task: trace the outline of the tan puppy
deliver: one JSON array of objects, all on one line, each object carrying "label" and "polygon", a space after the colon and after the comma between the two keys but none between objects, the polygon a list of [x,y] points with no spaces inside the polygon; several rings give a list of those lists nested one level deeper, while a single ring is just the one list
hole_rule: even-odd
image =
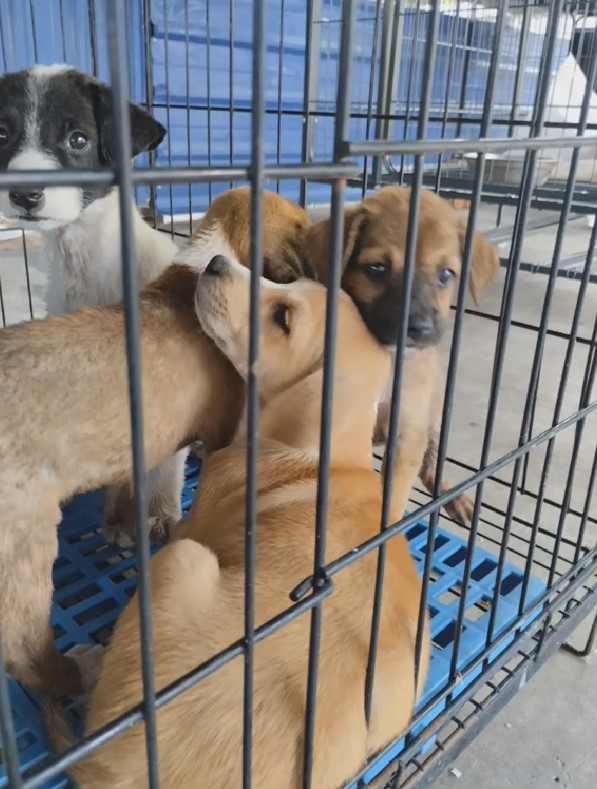
[{"label": "tan puppy", "polygon": [[[463,251],[466,223],[446,201],[424,189],[421,194],[415,266],[408,325],[407,349],[403,365],[398,451],[393,486],[399,485],[398,500],[404,498],[404,487],[412,476],[412,465],[423,451],[424,460],[418,473],[428,492],[433,493],[443,398],[442,378],[437,348],[445,328]],[[384,345],[394,352],[398,326],[410,193],[410,188],[386,187],[367,197],[357,206],[347,208],[345,215],[342,287],[352,297],[371,332]],[[313,224],[302,209],[273,192],[263,192],[264,246],[271,258],[278,258],[276,274],[281,270],[284,281],[302,272],[327,284],[330,220]],[[202,221],[202,228],[218,225],[239,261],[248,266],[250,191],[246,188],[237,188],[224,193],[215,200]],[[469,283],[474,298],[496,277],[499,265],[496,249],[475,233]],[[382,397],[374,439],[376,443],[387,442],[392,377]],[[472,501],[462,494],[446,505],[449,515],[465,525],[472,515]],[[442,493],[451,486],[443,480]]]},{"label": "tan puppy", "polygon": [[[122,306],[92,308],[0,330],[0,502],[0,618],[4,659],[11,675],[27,686],[63,695],[77,695],[86,686],[77,662],[55,651],[49,620],[52,591],[51,570],[57,551],[56,528],[61,519],[60,503],[76,493],[129,478],[131,463],[129,403]],[[198,273],[181,265],[172,267],[140,294],[141,345],[145,462],[148,470],[200,435],[210,450],[226,445],[234,435],[243,401],[244,385],[233,368],[198,326],[193,304]],[[219,247],[208,242],[207,253]],[[202,261],[196,242],[194,254]]]},{"label": "tan puppy", "polygon": [[[257,367],[262,401],[257,477],[255,625],[261,625],[290,606],[289,593],[296,584],[312,573],[326,289],[307,280],[284,287],[263,282],[260,309],[261,352]],[[404,536],[389,541],[371,719],[367,727],[364,711],[364,691],[376,569],[376,553],[367,554],[334,577],[334,592],[322,602],[322,627],[315,720],[312,785],[318,789],[337,789],[363,765],[367,756],[399,736],[408,723],[415,700],[414,655],[420,585]],[[243,636],[246,446],[240,441],[209,459],[188,521],[181,526],[180,539],[158,553],[151,562],[153,644],[156,688],[160,689]],[[389,369],[389,357],[367,331],[351,299],[340,294],[334,389],[326,553],[328,563],[379,532],[381,501],[379,478],[371,469],[371,441],[376,404]],[[241,784],[243,660],[238,657],[157,711],[160,786],[166,789],[230,789]],[[306,612],[254,647],[252,783],[261,789],[301,786],[310,615]],[[248,339],[248,273],[238,265],[217,257],[201,277],[196,302],[203,326],[242,374],[246,367]],[[90,734],[141,700],[138,630],[138,604],[136,595],[119,618],[90,702],[86,730]],[[138,723],[69,771],[80,789],[141,789],[146,786],[144,727]],[[73,743],[56,706],[46,708],[47,731],[59,751]],[[421,686],[427,669],[428,644],[425,638]]]}]

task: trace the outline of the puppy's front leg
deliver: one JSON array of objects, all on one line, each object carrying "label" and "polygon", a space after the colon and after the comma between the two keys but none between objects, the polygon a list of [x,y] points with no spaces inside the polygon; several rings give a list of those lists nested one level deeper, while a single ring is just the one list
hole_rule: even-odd
[{"label": "puppy's front leg", "polygon": [[[438,455],[438,435],[435,430],[429,437],[421,468],[419,472],[419,476],[430,496],[434,496],[434,489]],[[472,499],[467,494],[460,494],[445,505],[445,509],[448,515],[459,524],[466,526],[471,523],[474,506]],[[450,489],[450,484],[442,477],[439,494],[443,494]]]},{"label": "puppy's front leg", "polygon": [[[149,525],[152,541],[158,542],[168,537],[172,528],[178,523],[182,516],[181,497],[184,480],[184,468],[188,450],[184,448],[151,470],[148,475],[149,517]],[[130,484],[107,487],[104,503],[104,535],[107,541],[116,543],[122,547],[130,547],[134,541],[134,522],[132,490]]]},{"label": "puppy's front leg", "polygon": [[[394,523],[401,519],[407,506],[410,493],[418,474],[425,453],[427,442],[427,432],[422,426],[406,426],[399,430],[392,479],[392,493],[389,522]],[[387,461],[387,446],[385,447],[381,470],[382,480],[384,475]]]}]

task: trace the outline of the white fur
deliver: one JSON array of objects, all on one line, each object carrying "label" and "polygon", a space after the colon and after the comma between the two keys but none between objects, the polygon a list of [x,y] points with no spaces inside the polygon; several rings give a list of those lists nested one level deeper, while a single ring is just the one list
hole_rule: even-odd
[{"label": "white fur", "polygon": [[[116,303],[122,300],[122,280],[119,193],[116,188],[83,209],[82,190],[76,187],[53,187],[45,189],[45,202],[40,214],[42,221],[33,223],[22,221],[22,225],[42,232],[48,257],[48,283],[45,306],[49,315],[71,312],[83,307]],[[24,144],[8,165],[11,170],[56,170],[61,166],[56,159],[41,149],[41,125],[43,121],[36,110],[48,80],[70,69],[66,65],[58,64],[53,66],[36,66],[29,70],[26,85],[30,111],[24,119]],[[139,289],[156,277],[172,262],[176,252],[176,246],[166,234],[155,230],[145,223],[133,204],[132,216],[137,284]],[[149,490],[154,520],[162,515],[176,519],[180,516],[180,498],[184,475],[186,448],[150,472]],[[5,191],[0,196],[0,207],[9,217],[18,219]]]},{"label": "white fur", "polygon": [[[74,311],[86,306],[111,304],[122,300],[122,275],[120,226],[118,189],[114,190],[105,196],[96,200],[88,207],[70,224],[52,231],[43,233],[49,260],[47,307],[48,315]],[[169,236],[150,227],[133,205],[133,229],[137,283],[139,288],[158,276],[172,261],[176,253],[176,248]]]},{"label": "white fur", "polygon": [[218,225],[214,225],[204,230],[200,231],[178,250],[174,262],[191,266],[201,272],[205,269],[213,257],[217,255],[222,255],[228,258],[231,262],[235,262],[235,255],[229,245],[227,238]]},{"label": "white fur", "polygon": [[[45,200],[43,207],[39,213],[39,221],[34,223],[23,220],[18,211],[11,205],[7,191],[1,191],[0,196],[0,209],[7,218],[17,222],[21,219],[21,226],[41,231],[52,230],[74,220],[80,215],[82,208],[82,190],[77,187],[49,187],[44,190]],[[29,170],[50,171],[59,169],[59,163],[51,156],[35,147],[35,142],[29,142],[31,136],[37,134],[33,128],[27,132],[28,145],[12,158],[7,168],[8,171],[23,170]]]},{"label": "white fur", "polygon": [[[48,287],[46,301],[48,314],[56,314],[73,311],[83,307],[116,303],[122,299],[122,277],[119,205],[119,191],[115,189],[104,197],[97,199],[70,224],[43,234],[49,259]],[[132,207],[133,230],[137,284],[139,289],[158,276],[172,261],[176,252],[176,247],[169,236],[152,228],[143,220],[135,206]],[[183,449],[151,471],[148,483],[150,499],[155,505],[155,510],[175,518],[180,517],[180,496],[184,480],[184,464],[189,450]],[[116,529],[115,541],[124,544],[126,540]]]}]

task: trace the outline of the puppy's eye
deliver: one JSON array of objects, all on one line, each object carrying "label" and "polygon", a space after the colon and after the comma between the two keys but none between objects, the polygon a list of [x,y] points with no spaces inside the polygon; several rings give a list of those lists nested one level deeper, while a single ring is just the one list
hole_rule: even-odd
[{"label": "puppy's eye", "polygon": [[364,265],[363,269],[365,273],[370,279],[374,280],[378,280],[382,279],[387,276],[389,271],[389,267],[387,263],[381,262],[377,262]]},{"label": "puppy's eye", "polygon": [[439,269],[437,280],[440,287],[444,287],[448,285],[452,280],[455,276],[455,272],[447,268]]},{"label": "puppy's eye", "polygon": [[68,137],[68,144],[70,148],[74,150],[79,151],[85,150],[88,144],[88,138],[83,132],[79,131],[75,131]]},{"label": "puppy's eye", "polygon": [[286,335],[290,335],[290,319],[288,306],[282,303],[277,303],[274,307],[272,314],[273,321]]},{"label": "puppy's eye", "polygon": [[10,136],[9,131],[5,126],[0,126],[0,146],[7,144]]}]

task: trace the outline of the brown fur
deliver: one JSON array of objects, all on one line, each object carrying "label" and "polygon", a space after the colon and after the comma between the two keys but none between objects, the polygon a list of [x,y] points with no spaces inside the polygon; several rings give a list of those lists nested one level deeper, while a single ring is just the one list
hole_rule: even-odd
[{"label": "brown fur", "polygon": [[[0,612],[4,658],[9,672],[24,685],[62,695],[81,694],[86,683],[75,661],[56,652],[48,622],[52,591],[51,570],[57,551],[56,528],[61,518],[59,504],[76,493],[128,479],[131,466],[130,421],[122,307],[88,308],[71,314],[23,324],[0,330],[0,499],[3,508],[0,529]],[[173,266],[140,294],[140,311],[145,466],[150,468],[199,435],[212,450],[229,443],[236,429],[243,396],[243,383],[198,325],[193,305],[198,274],[185,266]]]},{"label": "brown fur", "polygon": [[[301,241],[304,230],[311,224],[308,216],[303,209],[271,191],[263,190],[262,209],[264,275],[275,282],[282,283],[291,282],[306,274],[301,249]],[[205,230],[217,225],[230,244],[237,260],[248,267],[250,262],[250,189],[246,187],[239,187],[228,191],[214,200],[201,222],[200,227]]]},{"label": "brown fur", "polygon": [[[430,345],[410,348],[404,357],[398,445],[394,487],[399,488],[398,499],[403,499],[404,489],[412,475],[411,468],[419,456],[423,459],[417,473],[431,495],[434,488],[443,391],[437,346],[447,321],[456,279],[445,288],[436,287],[437,269],[447,267],[459,274],[467,224],[446,201],[429,191],[421,192],[415,264],[415,283],[411,300],[411,314],[423,310],[422,301],[435,307],[435,332]],[[357,206],[347,208],[345,213],[342,286],[359,308],[371,332],[384,344],[396,337],[400,303],[410,195],[410,188],[386,187],[367,197]],[[263,192],[264,244],[269,260],[277,260],[277,270],[288,273],[302,270],[325,284],[327,280],[330,219],[313,224],[302,209],[273,192]],[[239,261],[249,266],[249,244],[250,191],[246,187],[227,191],[215,199],[201,225],[218,224]],[[498,261],[496,249],[475,232],[469,278],[469,288],[474,300],[497,275]],[[379,411],[374,437],[375,443],[386,443],[388,436],[391,384],[389,380]],[[472,502],[467,495],[459,495],[446,506],[447,513],[460,523],[467,524],[472,514]],[[364,272],[365,265],[379,261],[388,262],[390,271],[386,280],[372,281]],[[441,489],[444,493],[451,485],[442,479]],[[302,262],[297,266],[297,249]],[[276,280],[276,269],[272,269],[272,278]]]},{"label": "brown fur", "polygon": [[[262,399],[257,476],[255,623],[256,627],[288,608],[291,588],[312,573],[326,291],[316,284],[303,282],[281,288],[263,284],[261,298],[261,355],[257,371]],[[402,534],[388,543],[371,721],[367,728],[364,711],[364,691],[377,556],[369,553],[335,576],[333,594],[323,601],[315,719],[312,784],[319,789],[337,789],[364,764],[366,757],[398,737],[408,724],[416,696],[414,684],[414,649],[421,586]],[[155,681],[158,690],[243,636],[246,445],[240,440],[209,458],[188,522],[183,522],[178,539],[150,561]],[[345,295],[340,301],[334,387],[326,551],[326,562],[344,554],[379,531],[381,504],[379,480],[370,467],[370,438],[375,416],[375,403],[388,372],[389,358],[364,327],[354,306]],[[239,656],[157,711],[160,785],[166,789],[228,789],[241,783],[243,660]],[[306,612],[254,647],[252,783],[261,789],[302,786],[302,758],[310,616]],[[86,734],[93,732],[141,700],[137,595],[120,616],[90,703]],[[248,276],[233,266],[218,278],[200,277],[198,312],[207,331],[243,372],[248,340]],[[146,785],[144,727],[139,723],[70,770],[80,789],[140,789]],[[55,748],[62,750],[73,743],[56,706],[45,706],[46,723]],[[271,318],[280,302],[290,306],[289,335]],[[428,659],[428,642],[425,637],[420,684],[424,682]]]}]

